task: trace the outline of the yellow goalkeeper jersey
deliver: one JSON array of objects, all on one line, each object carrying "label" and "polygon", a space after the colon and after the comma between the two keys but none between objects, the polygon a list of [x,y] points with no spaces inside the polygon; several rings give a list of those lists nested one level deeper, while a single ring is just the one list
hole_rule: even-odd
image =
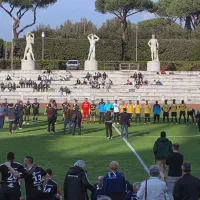
[{"label": "yellow goalkeeper jersey", "polygon": [[128,107],[125,105],[120,105],[120,113],[123,113],[123,109]]},{"label": "yellow goalkeeper jersey", "polygon": [[141,106],[137,104],[135,106],[135,112],[136,114],[140,114],[141,112]]},{"label": "yellow goalkeeper jersey", "polygon": [[127,113],[132,114],[134,113],[134,109],[132,104],[128,104],[127,107]]},{"label": "yellow goalkeeper jersey", "polygon": [[166,104],[163,106],[163,111],[166,112],[168,112],[170,107],[168,106],[170,105]]},{"label": "yellow goalkeeper jersey", "polygon": [[151,109],[149,105],[150,104],[145,104],[144,107],[144,113],[146,114],[150,114],[150,109]]},{"label": "yellow goalkeeper jersey", "polygon": [[177,112],[177,105],[176,104],[172,104],[171,107],[171,112]]},{"label": "yellow goalkeeper jersey", "polygon": [[186,109],[186,104],[180,104],[179,109],[180,107],[180,111],[185,111]]}]

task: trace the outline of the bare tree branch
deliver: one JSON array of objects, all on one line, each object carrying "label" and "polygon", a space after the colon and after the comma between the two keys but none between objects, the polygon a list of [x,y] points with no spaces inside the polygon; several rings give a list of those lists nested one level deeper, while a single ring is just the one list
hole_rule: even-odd
[{"label": "bare tree branch", "polygon": [[13,20],[17,20],[16,19],[12,14],[12,13],[7,10],[1,3],[0,6]]},{"label": "bare tree branch", "polygon": [[142,11],[135,11],[135,12],[128,14],[127,17],[129,17],[130,16],[138,13]]},{"label": "bare tree branch", "polygon": [[[38,4],[37,4],[34,9],[33,11],[34,13],[33,23],[29,24],[25,26],[19,31],[18,32],[17,34],[19,35],[26,29],[32,26],[36,23],[36,14],[37,12],[36,11],[38,7]],[[25,14],[25,13],[24,12],[24,14]]]},{"label": "bare tree branch", "polygon": [[21,14],[19,18],[20,20],[22,18],[29,9],[27,7],[22,14],[21,12]]},{"label": "bare tree branch", "polygon": [[10,12],[11,14],[14,9],[14,6],[10,6],[11,9]]},{"label": "bare tree branch", "polygon": [[120,15],[114,12],[112,13],[120,19],[122,18]]}]

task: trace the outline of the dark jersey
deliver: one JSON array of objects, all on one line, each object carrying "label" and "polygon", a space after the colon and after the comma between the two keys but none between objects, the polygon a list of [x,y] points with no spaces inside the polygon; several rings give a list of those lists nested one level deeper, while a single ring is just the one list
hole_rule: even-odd
[{"label": "dark jersey", "polygon": [[26,103],[24,106],[25,112],[28,113],[26,112],[30,113],[31,105],[30,103]]},{"label": "dark jersey", "polygon": [[[4,193],[20,195],[20,187],[18,179],[14,177],[8,169],[3,163],[1,166],[0,164],[0,171],[2,175],[2,180],[4,187],[2,185],[1,189],[1,192]],[[19,163],[15,162],[12,162],[11,165],[12,168],[19,173],[24,173],[25,171],[24,166]]]},{"label": "dark jersey", "polygon": [[69,103],[64,102],[62,105],[62,109],[64,110],[65,108],[69,108],[70,107]]},{"label": "dark jersey", "polygon": [[37,101],[37,103],[33,103],[32,106],[34,112],[38,112],[39,110],[40,105]]},{"label": "dark jersey", "polygon": [[96,104],[91,104],[90,107],[90,113],[91,115],[95,115],[96,113]]},{"label": "dark jersey", "polygon": [[187,114],[191,116],[195,116],[195,110],[193,109],[188,109]]},{"label": "dark jersey", "polygon": [[[46,175],[46,173],[42,168],[38,167],[36,167],[32,173],[32,174],[23,173],[21,176],[22,179],[23,177],[25,181],[26,193],[27,196],[32,196],[34,192],[35,193],[38,193],[36,192],[42,193],[43,187],[43,181],[42,177]],[[28,169],[27,171],[29,171]]]},{"label": "dark jersey", "polygon": [[45,186],[44,185],[43,194],[43,200],[54,200],[56,199],[57,189],[57,183],[52,180],[49,180]]}]

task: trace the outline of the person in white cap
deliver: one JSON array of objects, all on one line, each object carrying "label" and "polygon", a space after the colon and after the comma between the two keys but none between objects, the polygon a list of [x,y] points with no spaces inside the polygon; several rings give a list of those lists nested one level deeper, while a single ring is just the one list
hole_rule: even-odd
[{"label": "person in white cap", "polygon": [[64,199],[67,200],[86,200],[88,196],[87,191],[88,188],[91,192],[95,189],[94,188],[90,183],[87,177],[86,171],[84,171],[85,162],[82,160],[78,160],[74,165],[74,167],[70,168],[66,175],[64,182]]},{"label": "person in white cap", "polygon": [[160,172],[160,171],[157,165],[152,165],[149,170],[150,172],[150,178],[145,181],[144,180],[141,184],[141,186],[137,194],[138,199],[143,200],[169,200],[168,191],[168,187],[167,189],[166,183],[159,178]]}]

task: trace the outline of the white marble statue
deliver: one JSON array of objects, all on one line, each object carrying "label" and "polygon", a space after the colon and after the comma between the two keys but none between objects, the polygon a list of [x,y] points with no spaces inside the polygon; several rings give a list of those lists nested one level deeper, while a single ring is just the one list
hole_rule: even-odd
[{"label": "white marble statue", "polygon": [[34,55],[33,53],[32,44],[34,44],[34,33],[29,33],[31,32],[27,33],[26,38],[26,46],[24,56],[24,58],[22,59],[27,60],[31,60],[35,61]]},{"label": "white marble statue", "polygon": [[158,41],[159,40],[155,39],[155,35],[153,33],[152,38],[148,43],[148,44],[151,49],[151,53],[152,61],[159,61],[158,53],[159,45]]},{"label": "white marble statue", "polygon": [[95,60],[95,45],[97,41],[99,41],[100,38],[94,34],[90,34],[89,36],[88,34],[88,39],[90,43],[90,46],[88,58],[89,61],[94,60]]}]

